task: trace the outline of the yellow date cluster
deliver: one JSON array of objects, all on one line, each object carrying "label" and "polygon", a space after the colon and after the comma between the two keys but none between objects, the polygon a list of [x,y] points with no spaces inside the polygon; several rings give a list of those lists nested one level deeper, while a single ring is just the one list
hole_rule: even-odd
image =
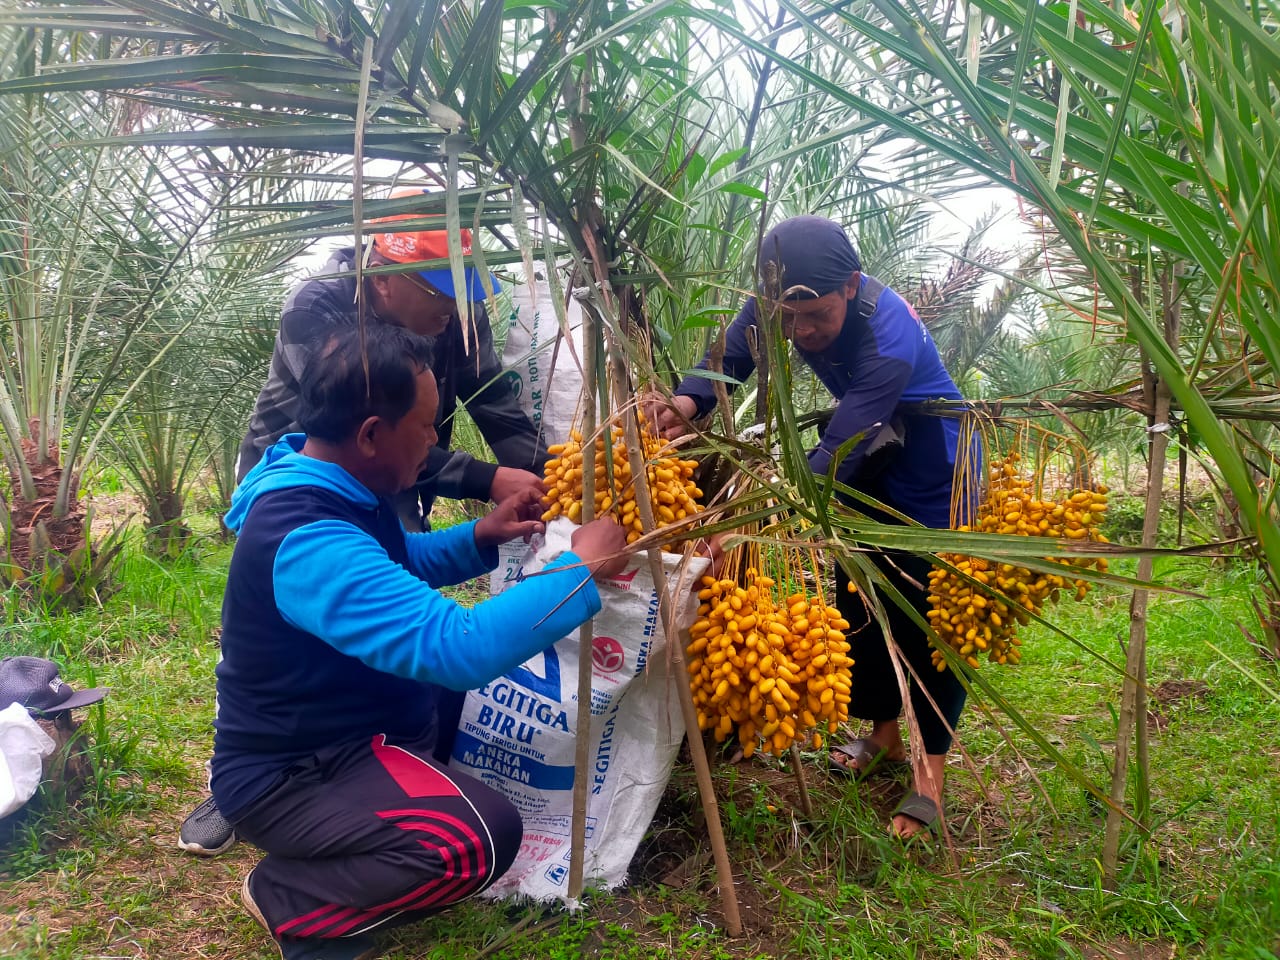
[{"label": "yellow date cluster", "polygon": [[[1058,601],[1062,590],[1072,590],[1077,601],[1088,595],[1089,583],[1066,572],[1062,574],[1034,572],[1022,566],[953,554],[939,555],[960,572],[938,567],[929,573],[929,619],[938,636],[975,668],[982,653],[999,664],[1019,663],[1021,641],[1016,635],[1017,625],[1028,623],[1031,613],[1040,613],[1047,603]],[[1035,496],[1032,482],[1019,475],[1016,452],[991,463],[986,498],[979,504],[976,524],[958,528],[992,533],[1107,542],[1098,530],[1107,508],[1107,488],[1101,484],[1092,490],[1078,489],[1055,501]],[[1069,568],[1107,570],[1105,558],[1045,558]],[[939,649],[932,652],[933,663],[940,672],[947,667]]]},{"label": "yellow date cluster", "polygon": [[[632,543],[643,534],[626,444],[620,428],[614,425],[610,430],[610,442],[607,446],[603,436],[597,438],[594,445],[594,516],[599,517],[612,510],[627,531],[627,542]],[[643,438],[647,480],[656,527],[666,526],[697,512],[702,492],[691,479],[698,462],[661,455],[666,448],[664,441],[646,434]],[[576,523],[581,522],[582,510],[584,457],[582,432],[574,428],[567,443],[549,446],[551,456],[544,468],[545,493],[543,501],[547,508],[543,515],[544,522],[562,514]]]},{"label": "yellow date cluster", "polygon": [[688,667],[700,729],[714,731],[715,740],[723,742],[736,730],[745,757],[760,749],[779,757],[797,740],[811,736],[814,748],[821,745],[821,728],[833,733],[847,717],[850,700],[850,645],[844,637],[849,623],[818,597],[794,592],[778,605],[773,601],[774,580],[748,567],[744,586],[732,579],[703,578],[698,618],[691,628]]}]

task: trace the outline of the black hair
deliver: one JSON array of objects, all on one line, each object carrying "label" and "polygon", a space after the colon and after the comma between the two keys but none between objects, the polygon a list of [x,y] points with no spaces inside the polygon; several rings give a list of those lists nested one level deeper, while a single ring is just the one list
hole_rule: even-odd
[{"label": "black hair", "polygon": [[366,419],[373,416],[382,417],[394,425],[413,407],[417,397],[416,378],[431,365],[432,347],[429,341],[395,325],[372,322],[365,327],[363,343],[357,327],[340,330],[328,337],[306,366],[300,381],[301,402],[298,423],[307,436],[334,443],[347,441]]}]

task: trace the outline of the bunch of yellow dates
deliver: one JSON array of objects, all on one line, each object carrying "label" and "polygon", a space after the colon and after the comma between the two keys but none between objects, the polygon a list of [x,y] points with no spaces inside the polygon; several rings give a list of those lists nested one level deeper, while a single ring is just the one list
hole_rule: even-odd
[{"label": "bunch of yellow dates", "polygon": [[[975,668],[983,652],[995,663],[1018,663],[1022,654],[1016,628],[1059,598],[1063,590],[1073,591],[1076,601],[1085,599],[1090,583],[1071,574],[1072,568],[1107,570],[1105,558],[1045,558],[1066,568],[1063,574],[1030,571],[1027,567],[953,554],[938,555],[959,571],[936,567],[929,575],[929,620],[938,636]],[[993,462],[989,468],[987,494],[979,505],[975,524],[957,529],[1003,534],[1107,542],[1098,530],[1107,508],[1106,486],[1073,490],[1058,501],[1035,496],[1033,483],[1019,474],[1016,452]],[[931,657],[939,672],[947,668],[944,656],[935,648]]]},{"label": "bunch of yellow dates", "polygon": [[[647,434],[643,436],[646,477],[656,525],[661,528],[698,512],[702,492],[691,479],[698,462],[663,454],[668,449],[664,441]],[[643,530],[637,506],[627,447],[620,428],[611,426],[609,444],[602,435],[594,442],[594,517],[612,511],[626,531],[628,544],[642,536]],[[574,428],[567,443],[549,446],[551,457],[545,467],[544,522],[562,514],[575,523],[581,522],[584,466],[583,435]]]},{"label": "bunch of yellow dates", "polygon": [[690,630],[688,669],[701,730],[712,730],[717,741],[724,742],[735,730],[745,756],[751,756],[757,748],[779,756],[798,740],[812,738],[814,749],[821,745],[821,729],[833,734],[848,717],[850,698],[850,645],[844,637],[849,623],[819,597],[794,592],[776,605],[773,598],[775,581],[748,566],[743,585],[734,580],[703,577],[698,618]]}]

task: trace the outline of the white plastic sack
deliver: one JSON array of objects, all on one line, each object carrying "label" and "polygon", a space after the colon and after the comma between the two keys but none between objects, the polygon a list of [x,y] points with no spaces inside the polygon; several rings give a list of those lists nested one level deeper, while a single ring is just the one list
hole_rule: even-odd
[{"label": "white plastic sack", "polygon": [[583,380],[580,366],[583,355],[581,306],[571,298],[565,310],[573,344],[563,338],[549,284],[545,279],[546,264],[539,264],[539,279],[532,285],[526,283],[515,288],[512,297],[512,310],[501,360],[518,401],[548,445],[565,441],[577,411]]},{"label": "white plastic sack", "polygon": [[[536,265],[537,281],[516,286],[512,295],[512,308],[502,356],[502,363],[517,400],[547,445],[565,442],[577,415],[583,384],[581,366],[583,354],[582,308],[572,297],[566,307],[566,319],[571,335],[567,340],[559,324],[546,275],[547,263],[539,261]],[[519,540],[499,546],[499,566],[490,576],[491,595],[499,593],[517,578],[526,558],[526,545]]]},{"label": "white plastic sack", "polygon": [[23,705],[14,703],[0,711],[0,818],[6,817],[20,809],[36,792],[42,777],[42,760],[54,751],[55,743],[39,726]]},{"label": "white plastic sack", "polygon": [[[636,557],[617,578],[598,586],[604,607],[595,619],[592,652],[592,716],[589,751],[591,776],[584,869],[586,883],[600,890],[619,885],[659,803],[684,733],[677,691],[669,677],[664,636],[659,619],[658,598],[645,557]],[[485,895],[496,898],[520,894],[539,900],[567,899],[575,751],[579,645],[577,632],[485,687],[467,694],[450,765],[503,793],[518,807],[524,820],[524,841],[513,866]],[[525,562],[493,578],[496,587],[536,572],[566,547],[575,525],[563,517],[549,523],[545,542],[526,551]],[[678,556],[665,559],[667,575],[692,585],[706,568],[706,558],[693,558],[682,575]],[[689,600],[681,609],[678,622],[688,625],[697,603],[693,591],[678,592]]]}]

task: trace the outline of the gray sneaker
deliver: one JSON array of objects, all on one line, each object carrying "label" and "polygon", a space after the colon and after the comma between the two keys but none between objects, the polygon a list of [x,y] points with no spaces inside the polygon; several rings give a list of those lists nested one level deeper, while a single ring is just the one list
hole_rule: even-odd
[{"label": "gray sneaker", "polygon": [[183,822],[179,833],[178,846],[186,852],[203,857],[217,856],[229,849],[236,843],[234,828],[221,814],[213,797],[209,797],[192,811]]}]

